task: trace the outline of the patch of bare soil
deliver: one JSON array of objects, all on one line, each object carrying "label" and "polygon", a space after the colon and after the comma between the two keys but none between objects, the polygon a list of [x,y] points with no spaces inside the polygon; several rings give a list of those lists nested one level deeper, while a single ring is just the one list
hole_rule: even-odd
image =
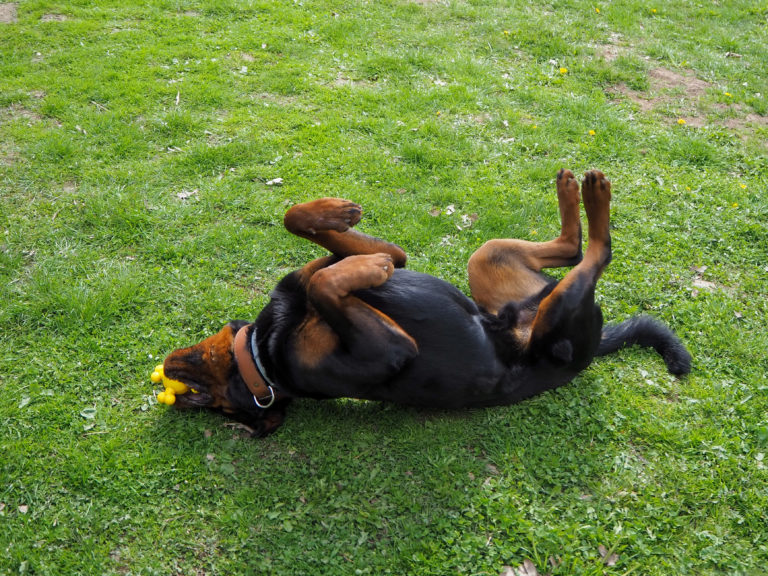
[{"label": "patch of bare soil", "polygon": [[331,83],[332,86],[337,87],[347,87],[351,88],[362,87],[372,87],[376,85],[375,83],[370,81],[366,79],[353,79],[348,77],[342,73],[339,73],[335,79]]},{"label": "patch of bare soil", "polygon": [[259,103],[263,106],[274,106],[280,108],[294,109],[298,110],[307,111],[317,108],[304,100],[297,96],[266,92],[261,93],[255,93],[250,95],[250,99],[255,102]]},{"label": "patch of bare soil", "polygon": [[622,36],[617,33],[611,33],[609,37],[608,43],[601,46],[600,47],[598,52],[600,57],[607,62],[613,62],[626,50],[621,44]]},{"label": "patch of bare soil", "polygon": [[19,161],[20,157],[16,152],[10,151],[5,151],[0,148],[0,165],[9,166],[9,167],[15,165]]},{"label": "patch of bare soil", "polygon": [[[648,76],[650,87],[649,91],[640,91],[632,90],[622,83],[614,87],[613,92],[627,98],[637,105],[641,112],[648,113],[659,110],[674,109],[680,115],[671,117],[672,122],[680,122],[693,127],[702,127],[708,124],[718,124],[732,131],[740,133],[744,138],[754,126],[764,127],[768,125],[768,117],[752,113],[745,113],[742,106],[738,104],[708,103],[702,101],[708,91],[713,87],[710,83],[695,77],[692,71],[686,70],[680,72],[661,68],[649,70]],[[734,116],[724,119],[720,118],[726,111]]]},{"label": "patch of bare soil", "polygon": [[652,92],[656,92],[667,90],[682,91],[687,100],[698,99],[705,94],[707,89],[711,86],[709,83],[699,79],[694,76],[692,71],[685,71],[682,73],[662,68],[658,68],[650,71],[649,76]]},{"label": "patch of bare soil", "polygon": [[[704,126],[706,119],[699,112],[699,102],[711,85],[707,82],[695,77],[692,71],[686,70],[681,72],[660,68],[649,70],[648,76],[651,89],[646,92],[632,90],[622,82],[615,87],[614,92],[626,97],[636,104],[642,113],[648,113],[652,111],[671,107],[679,110],[684,117],[684,123],[696,127]],[[676,123],[679,118],[673,119]]]},{"label": "patch of bare soil", "polygon": [[0,3],[0,23],[13,23],[17,21],[17,3]]},{"label": "patch of bare soil", "polygon": [[30,124],[38,122],[41,120],[41,116],[35,112],[18,105],[14,104],[6,108],[3,115],[11,119],[26,119]]},{"label": "patch of bare soil", "polygon": [[731,129],[738,130],[743,129],[745,125],[752,125],[765,127],[768,126],[768,116],[762,116],[752,113],[750,113],[740,118],[731,118],[724,121],[725,126]]},{"label": "patch of bare soil", "polygon": [[748,141],[753,138],[758,137],[764,148],[768,149],[768,141],[758,136],[757,129],[765,129],[768,124],[768,116],[763,116],[752,113],[744,113],[743,108],[737,104],[732,106],[718,105],[717,109],[721,111],[727,109],[730,114],[735,112],[736,116],[720,119],[716,122],[730,131],[736,134],[744,141]]}]

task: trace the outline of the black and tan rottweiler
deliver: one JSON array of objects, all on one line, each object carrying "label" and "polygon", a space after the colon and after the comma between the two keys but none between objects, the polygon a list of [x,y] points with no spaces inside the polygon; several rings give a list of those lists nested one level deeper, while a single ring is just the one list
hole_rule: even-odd
[{"label": "black and tan rottweiler", "polygon": [[[566,384],[589,365],[593,359],[632,344],[656,349],[673,375],[689,373],[692,357],[669,328],[645,315],[604,327],[601,309],[595,302],[596,283],[612,257],[609,224],[611,185],[600,171],[587,171],[580,188],[588,223],[587,250],[582,254],[579,184],[570,170],[561,170],[556,177],[562,233],[547,243],[503,238],[489,241],[470,257],[468,271],[472,300],[446,282],[432,276],[404,269],[406,254],[399,246],[354,230],[361,216],[361,206],[346,200],[325,198],[295,206],[284,215],[286,229],[327,249],[331,253],[284,277],[271,292],[271,299],[254,322],[232,321],[216,334],[191,347],[174,351],[164,361],[165,377],[185,383],[195,391],[179,395],[176,405],[181,408],[211,408],[248,424],[257,436],[269,434],[282,424],[289,401],[300,396],[319,399],[348,397],[427,407],[459,408],[509,404]],[[544,268],[574,266],[559,283],[541,273]]]}]

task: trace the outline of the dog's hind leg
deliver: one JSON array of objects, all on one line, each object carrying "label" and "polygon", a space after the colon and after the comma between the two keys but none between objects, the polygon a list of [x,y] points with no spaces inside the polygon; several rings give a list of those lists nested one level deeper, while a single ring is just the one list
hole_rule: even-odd
[{"label": "dog's hind leg", "polygon": [[381,239],[364,234],[353,229],[362,216],[362,208],[357,204],[347,200],[332,198],[323,198],[317,200],[297,205],[288,210],[284,218],[284,224],[287,230],[296,235],[309,240],[325,248],[335,255],[342,258],[353,255],[383,253],[391,256],[394,267],[403,267],[407,259],[405,252],[399,246]]},{"label": "dog's hind leg", "polygon": [[579,186],[570,170],[560,170],[557,176],[557,189],[561,226],[561,232],[558,238],[545,242],[532,242],[515,239],[496,239],[487,242],[472,255],[468,263],[469,286],[474,300],[488,311],[495,313],[507,303],[522,301],[538,293],[552,281],[541,273],[543,268],[572,266],[581,261],[581,226],[579,210]]},{"label": "dog's hind leg", "polygon": [[611,242],[609,226],[611,191],[610,183],[601,172],[594,170],[586,173],[582,186],[582,196],[588,220],[588,245],[583,260],[560,281],[551,293],[541,301],[531,328],[528,351],[537,356],[544,356],[557,363],[568,364],[579,370],[587,366],[597,351],[602,325],[602,315],[594,300],[596,283],[611,259]]}]

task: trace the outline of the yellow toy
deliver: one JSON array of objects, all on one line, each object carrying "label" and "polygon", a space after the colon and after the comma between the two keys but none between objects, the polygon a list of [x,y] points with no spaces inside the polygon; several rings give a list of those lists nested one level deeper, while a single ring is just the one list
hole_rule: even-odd
[{"label": "yellow toy", "polygon": [[[177,394],[183,394],[191,390],[187,385],[180,381],[167,378],[164,374],[163,365],[161,364],[155,367],[150,377],[151,381],[156,384],[162,383],[165,388],[163,392],[158,393],[157,398],[158,402],[163,404],[172,405],[175,403]],[[193,389],[192,393],[197,393]]]}]

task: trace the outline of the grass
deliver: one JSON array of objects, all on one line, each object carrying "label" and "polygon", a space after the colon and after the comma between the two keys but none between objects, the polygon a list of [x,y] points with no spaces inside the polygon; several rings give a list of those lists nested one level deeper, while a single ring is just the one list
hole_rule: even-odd
[{"label": "grass", "polygon": [[[768,43],[765,6],[749,1],[693,4],[682,0],[542,3],[477,1],[294,2],[153,0],[143,2],[20,0],[16,20],[0,27],[0,574],[498,574],[529,559],[541,574],[759,575],[768,563],[768,446],[766,113]],[[614,260],[598,288],[606,317],[617,320],[645,310],[673,326],[695,355],[695,369],[687,380],[671,379],[656,356],[635,349],[598,361],[570,386],[517,406],[465,412],[423,412],[355,401],[296,402],[278,435],[256,442],[214,415],[177,413],[157,407],[147,375],[158,359],[213,332],[230,318],[255,318],[276,279],[320,252],[281,229],[282,212],[292,203],[322,195],[346,196],[365,205],[364,230],[400,243],[411,255],[410,266],[446,278],[466,290],[465,262],[473,250],[489,237],[551,238],[558,228],[553,179],[558,168],[602,168],[614,182],[613,226]]]}]

